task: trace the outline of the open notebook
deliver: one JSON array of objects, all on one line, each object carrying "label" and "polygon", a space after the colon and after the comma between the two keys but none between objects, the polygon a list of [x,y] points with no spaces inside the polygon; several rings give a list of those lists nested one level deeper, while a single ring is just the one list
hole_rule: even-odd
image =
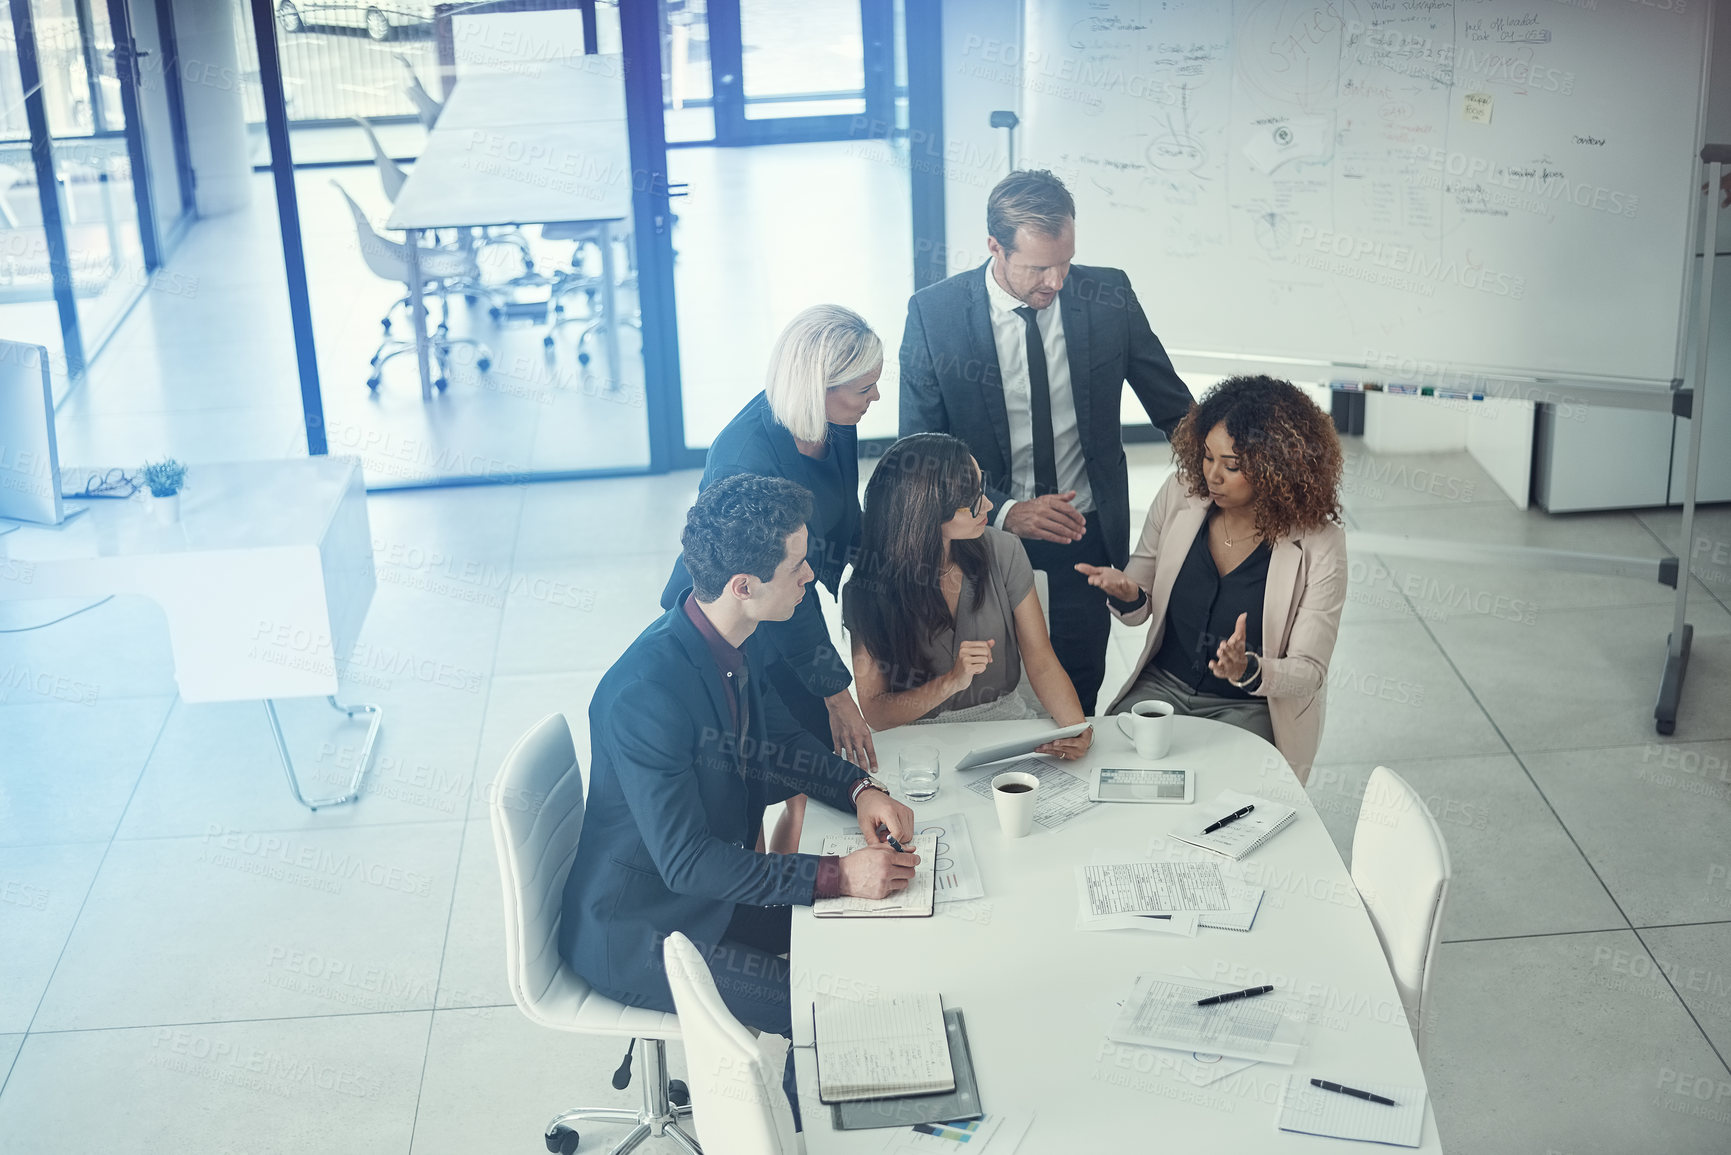
[{"label": "open notebook", "polygon": [[[1198,806],[1198,815],[1187,824],[1182,824],[1170,836],[1176,840],[1239,860],[1274,836],[1291,821],[1296,811],[1292,807],[1235,791],[1223,790],[1207,803]],[[1202,833],[1205,826],[1246,806],[1255,806],[1251,813],[1211,833]]]},{"label": "open notebook", "polygon": [[1353,1078],[1352,1086],[1394,1100],[1394,1107],[1311,1086],[1308,1072],[1291,1073],[1283,1090],[1278,1119],[1279,1130],[1322,1136],[1418,1148],[1421,1142],[1427,1094],[1426,1088]]},{"label": "open notebook", "polygon": [[941,998],[937,992],[885,994],[862,1001],[820,996],[813,1006],[813,1022],[820,1102],[832,1103],[947,1092],[957,1087]]},{"label": "open notebook", "polygon": [[[906,888],[883,899],[844,897],[817,899],[811,906],[815,917],[930,917],[935,911],[934,871],[936,859],[935,838],[929,834],[917,834],[909,848],[921,858],[914,877]],[[864,835],[856,830],[825,836],[821,854],[843,856],[866,847]]]}]

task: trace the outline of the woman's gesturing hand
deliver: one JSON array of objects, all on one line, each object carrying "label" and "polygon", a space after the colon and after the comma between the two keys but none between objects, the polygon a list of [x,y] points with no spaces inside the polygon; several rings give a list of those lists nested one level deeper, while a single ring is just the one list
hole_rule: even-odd
[{"label": "woman's gesturing hand", "polygon": [[1138,585],[1118,568],[1107,566],[1095,566],[1084,563],[1075,563],[1075,570],[1087,576],[1090,585],[1100,589],[1121,601],[1135,601],[1139,591]]},{"label": "woman's gesturing hand", "polygon": [[1246,646],[1246,632],[1247,614],[1241,613],[1237,619],[1234,633],[1219,643],[1216,656],[1209,664],[1209,669],[1215,676],[1230,682],[1234,682],[1243,679],[1247,667]]},{"label": "woman's gesturing hand", "polygon": [[849,691],[843,690],[825,699],[835,753],[869,772],[876,769],[876,758],[871,729],[864,719],[858,706]]},{"label": "woman's gesturing hand", "polygon": [[982,641],[965,641],[960,643],[956,660],[949,674],[952,694],[961,692],[969,687],[974,677],[983,672],[991,662],[995,638]]}]

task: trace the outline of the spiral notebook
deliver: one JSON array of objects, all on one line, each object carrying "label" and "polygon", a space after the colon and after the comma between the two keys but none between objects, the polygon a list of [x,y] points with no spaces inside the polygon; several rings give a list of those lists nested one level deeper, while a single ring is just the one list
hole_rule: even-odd
[{"label": "spiral notebook", "polygon": [[947,1092],[957,1088],[943,1006],[938,992],[892,993],[862,1000],[820,997],[813,1007],[813,1027],[820,1099],[825,1104]]},{"label": "spiral notebook", "polygon": [[[1235,860],[1242,859],[1288,825],[1296,812],[1294,808],[1251,795],[1224,789],[1208,802],[1197,806],[1197,817],[1173,832],[1171,837],[1179,841],[1224,855]],[[1203,833],[1204,827],[1246,806],[1255,806],[1252,812],[1211,833]]]}]

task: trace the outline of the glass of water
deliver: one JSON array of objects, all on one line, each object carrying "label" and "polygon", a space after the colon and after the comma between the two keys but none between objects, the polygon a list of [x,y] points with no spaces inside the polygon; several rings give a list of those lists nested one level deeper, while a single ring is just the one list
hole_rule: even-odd
[{"label": "glass of water", "polygon": [[905,748],[899,755],[902,789],[908,800],[915,802],[929,801],[938,794],[940,768],[938,748],[928,745],[919,745]]}]

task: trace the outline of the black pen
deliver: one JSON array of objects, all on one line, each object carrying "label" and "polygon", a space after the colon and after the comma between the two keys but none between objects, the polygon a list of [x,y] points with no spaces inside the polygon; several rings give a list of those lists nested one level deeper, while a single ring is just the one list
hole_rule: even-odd
[{"label": "black pen", "polygon": [[1271,985],[1264,985],[1234,992],[1230,992],[1208,997],[1198,1001],[1196,1006],[1208,1006],[1243,998],[1253,997],[1268,993],[1276,989]]},{"label": "black pen", "polygon": [[1309,1082],[1314,1086],[1326,1090],[1359,1098],[1368,1101],[1384,1105],[1393,1106],[1397,1105],[1393,1100],[1376,1094],[1312,1077]]},{"label": "black pen", "polygon": [[1239,810],[1223,818],[1204,828],[1203,834],[1211,833],[1229,824],[1250,813],[1254,810],[1254,805],[1247,805]]},{"label": "black pen", "polygon": [[888,833],[888,827],[879,827],[885,830],[887,840],[890,846],[898,853],[905,853],[905,849],[897,840],[893,835]]}]

